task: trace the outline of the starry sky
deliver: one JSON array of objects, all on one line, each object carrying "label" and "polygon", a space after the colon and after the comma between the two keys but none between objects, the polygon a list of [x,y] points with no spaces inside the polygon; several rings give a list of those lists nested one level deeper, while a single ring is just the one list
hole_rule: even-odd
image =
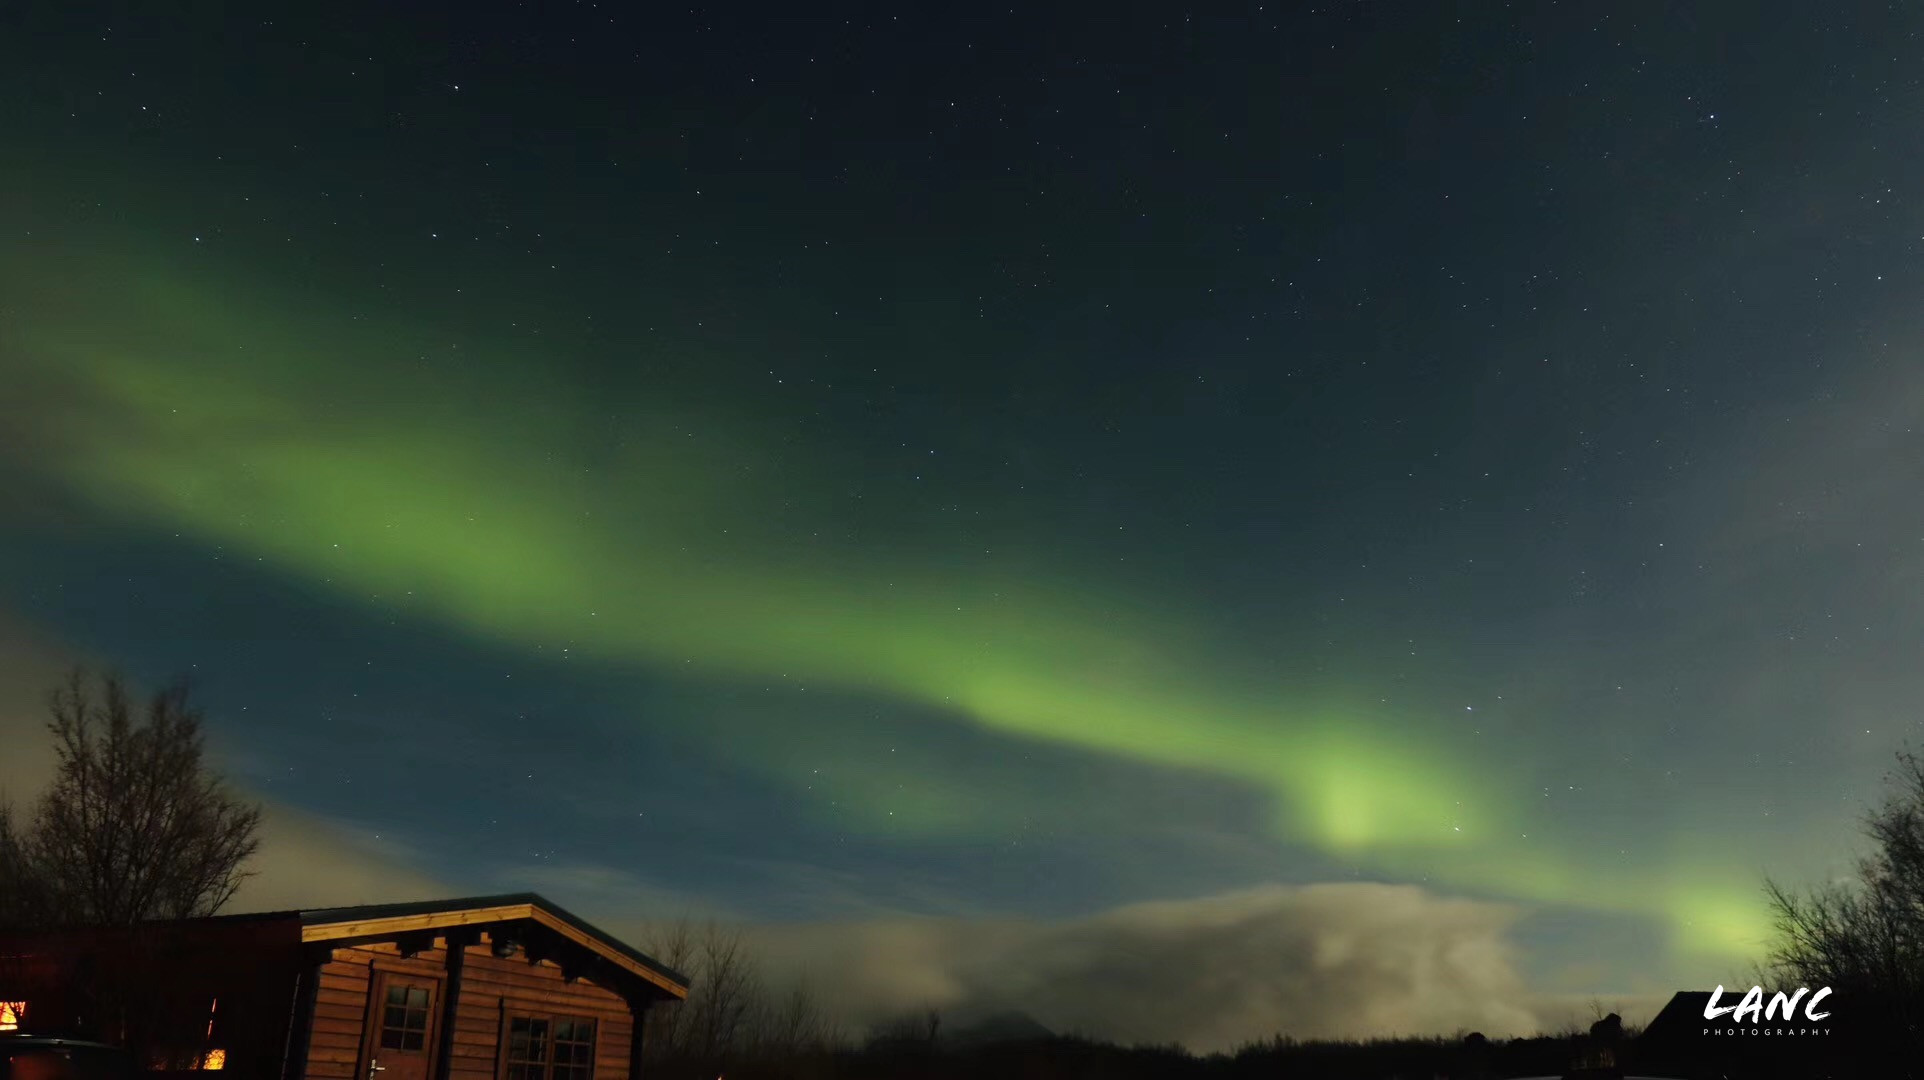
[{"label": "starry sky", "polygon": [[[647,10],[596,4],[381,5],[349,2],[240,12],[215,5],[17,5],[0,16],[0,660],[7,731],[30,733],[50,673],[77,658],[150,682],[191,673],[223,768],[276,814],[259,903],[536,889],[618,928],[690,912],[741,921],[860,1010],[910,998],[963,1008],[1013,984],[1041,1019],[1094,1031],[1130,1012],[1103,957],[1175,949],[1140,982],[1195,999],[1197,956],[1244,980],[1234,1002],[1137,1017],[1197,1046],[1262,1035],[1537,1025],[1563,997],[1659,995],[1743,971],[1765,936],[1762,876],[1814,883],[1848,868],[1857,818],[1916,724],[1924,555],[1920,449],[1924,14],[1823,5],[1295,5]],[[45,771],[27,751],[1,777],[19,794]],[[1347,987],[1334,1013],[1289,987]]]}]

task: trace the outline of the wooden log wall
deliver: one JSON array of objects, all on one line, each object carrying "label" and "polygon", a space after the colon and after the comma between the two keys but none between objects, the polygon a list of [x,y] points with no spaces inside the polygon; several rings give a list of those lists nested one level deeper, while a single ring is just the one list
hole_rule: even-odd
[{"label": "wooden log wall", "polygon": [[[525,1014],[579,1016],[597,1019],[594,1080],[626,1080],[633,1023],[631,1013],[621,996],[586,979],[566,983],[559,965],[546,961],[532,965],[523,955],[497,959],[486,942],[467,947],[454,1034],[450,1080],[498,1080],[503,1015]],[[376,944],[334,949],[331,960],[322,966],[304,1075],[309,1080],[365,1080],[367,1064],[363,1050],[371,1008],[369,1000],[374,966],[428,976],[443,976],[446,970],[445,939],[437,939],[435,947],[404,959],[394,944]]]}]

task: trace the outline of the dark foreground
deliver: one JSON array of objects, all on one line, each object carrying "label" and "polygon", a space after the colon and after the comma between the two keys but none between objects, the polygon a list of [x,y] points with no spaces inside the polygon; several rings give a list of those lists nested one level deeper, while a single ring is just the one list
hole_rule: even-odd
[{"label": "dark foreground", "polygon": [[1627,1040],[1604,1048],[1583,1035],[1505,1040],[1404,1039],[1362,1043],[1277,1041],[1248,1047],[1235,1053],[1197,1057],[1178,1048],[1124,1047],[1065,1037],[951,1049],[896,1045],[826,1052],[782,1061],[712,1063],[658,1062],[650,1080],[907,1080],[1243,1080],[1291,1078],[1310,1080],[1495,1080],[1522,1077],[1564,1077],[1599,1080],[1644,1076],[1699,1080],[1829,1080],[1845,1078],[1924,1077],[1914,1064],[1922,1056],[1898,1047],[1751,1038],[1700,1042],[1679,1048]]}]

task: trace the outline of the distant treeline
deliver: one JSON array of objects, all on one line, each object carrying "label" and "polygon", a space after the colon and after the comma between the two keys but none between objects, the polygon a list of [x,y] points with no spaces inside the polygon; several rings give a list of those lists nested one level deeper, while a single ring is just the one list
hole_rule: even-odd
[{"label": "distant treeline", "polygon": [[[1291,1080],[1493,1080],[1528,1076],[1612,1077],[1643,1074],[1692,1080],[1715,1077],[1731,1080],[1793,1080],[1870,1075],[1857,1069],[1864,1062],[1839,1045],[1818,1056],[1772,1052],[1774,1048],[1731,1044],[1725,1060],[1680,1060],[1668,1055],[1640,1054],[1635,1038],[1625,1041],[1617,1055],[1618,1071],[1583,1071],[1582,1062],[1594,1060],[1595,1045],[1583,1035],[1564,1035],[1489,1041],[1479,1046],[1457,1039],[1403,1039],[1362,1042],[1298,1042],[1282,1039],[1246,1047],[1234,1053],[1197,1056],[1173,1047],[1126,1047],[1069,1037],[948,1049],[884,1040],[859,1047],[820,1047],[783,1060],[740,1060],[729,1062],[657,1061],[650,1080],[884,1080]],[[1906,1076],[1910,1073],[1895,1071],[1875,1075]]]}]

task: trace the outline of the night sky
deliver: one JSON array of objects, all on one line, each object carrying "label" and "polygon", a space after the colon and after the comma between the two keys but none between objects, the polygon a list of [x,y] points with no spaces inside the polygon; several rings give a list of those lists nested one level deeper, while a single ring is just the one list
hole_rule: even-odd
[{"label": "night sky", "polygon": [[[737,9],[479,2],[433,10],[351,2],[321,5],[25,4],[0,9],[0,723],[25,747],[60,663],[109,664],[146,683],[193,674],[221,765],[279,820],[255,901],[293,905],[534,889],[624,932],[685,913],[744,921],[857,1015],[894,1003],[1023,1007],[1049,1024],[1216,1046],[1263,1034],[1535,1027],[1566,1000],[1635,999],[1742,977],[1765,935],[1763,875],[1805,885],[1848,870],[1858,817],[1918,721],[1924,624],[1924,211],[1924,13],[1866,5],[1273,4],[1226,7]],[[32,791],[37,746],[0,768],[11,793]]]}]

